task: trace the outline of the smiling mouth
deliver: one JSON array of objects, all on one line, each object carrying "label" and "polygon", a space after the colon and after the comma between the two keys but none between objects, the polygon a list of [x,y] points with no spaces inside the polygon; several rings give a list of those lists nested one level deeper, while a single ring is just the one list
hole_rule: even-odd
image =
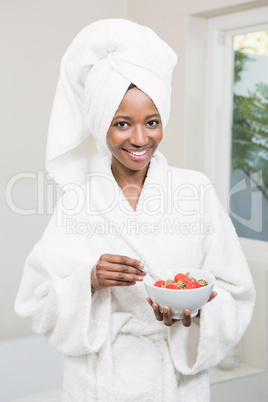
[{"label": "smiling mouth", "polygon": [[141,161],[145,160],[148,156],[152,147],[151,145],[151,147],[144,149],[137,151],[139,150],[130,150],[123,148],[121,149],[126,152],[131,160],[136,161]]},{"label": "smiling mouth", "polygon": [[142,156],[146,154],[150,148],[148,148],[142,151],[134,151],[126,150],[127,152],[133,155],[138,156]]}]

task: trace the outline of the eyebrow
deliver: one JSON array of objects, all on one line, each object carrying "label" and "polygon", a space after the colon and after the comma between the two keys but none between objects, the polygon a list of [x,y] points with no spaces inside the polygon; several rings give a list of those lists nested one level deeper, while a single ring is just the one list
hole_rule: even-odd
[{"label": "eyebrow", "polygon": [[128,116],[125,116],[122,115],[114,117],[113,121],[117,119],[122,119],[131,121],[130,120],[132,119]]},{"label": "eyebrow", "polygon": [[146,120],[147,119],[156,118],[154,117],[160,118],[160,117],[159,113],[157,113],[150,115],[146,116]]},{"label": "eyebrow", "polygon": [[[115,121],[117,119],[121,119],[131,121],[131,118],[128,116],[119,115],[119,116],[114,117],[113,121]],[[157,113],[153,114],[152,114],[145,117],[145,120],[151,119],[156,117],[160,119],[160,115]]]}]

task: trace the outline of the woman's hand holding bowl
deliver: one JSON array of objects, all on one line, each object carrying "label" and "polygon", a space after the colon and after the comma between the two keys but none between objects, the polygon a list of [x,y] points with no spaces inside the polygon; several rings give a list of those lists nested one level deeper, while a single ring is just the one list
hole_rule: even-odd
[{"label": "woman's hand holding bowl", "polygon": [[[169,306],[165,306],[163,307],[163,311],[160,309],[158,304],[154,302],[148,297],[146,299],[150,305],[153,309],[155,316],[155,318],[159,321],[163,321],[165,326],[172,326],[175,322],[180,321],[177,319],[173,319],[171,315],[170,307]],[[189,309],[185,309],[183,313],[182,323],[185,327],[189,327],[191,324],[191,312]],[[209,303],[212,300],[217,296],[217,292],[213,291],[212,292],[208,300]],[[200,315],[200,311],[199,309],[199,313]]]}]

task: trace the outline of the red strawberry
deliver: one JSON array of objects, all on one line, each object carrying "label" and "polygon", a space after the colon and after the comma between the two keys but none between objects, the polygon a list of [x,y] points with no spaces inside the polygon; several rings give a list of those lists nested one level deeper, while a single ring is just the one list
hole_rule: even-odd
[{"label": "red strawberry", "polygon": [[193,289],[200,288],[200,284],[196,281],[191,281],[186,285],[185,289]]},{"label": "red strawberry", "polygon": [[158,287],[162,287],[160,286],[165,282],[162,280],[157,280],[159,281],[155,282],[154,286]]},{"label": "red strawberry", "polygon": [[178,291],[178,288],[175,284],[171,283],[166,285],[166,289],[177,289]]},{"label": "red strawberry", "polygon": [[180,278],[183,282],[187,283],[191,281],[190,278],[185,275],[181,273],[178,273],[174,278],[174,282],[177,282]]}]

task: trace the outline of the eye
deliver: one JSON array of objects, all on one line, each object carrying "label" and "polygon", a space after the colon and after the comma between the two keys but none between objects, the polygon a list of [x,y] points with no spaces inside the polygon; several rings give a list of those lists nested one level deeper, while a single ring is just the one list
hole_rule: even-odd
[{"label": "eye", "polygon": [[116,127],[121,128],[125,128],[129,125],[127,123],[122,121],[123,122],[119,122],[115,124]]},{"label": "eye", "polygon": [[150,125],[148,126],[153,127],[159,124],[161,122],[158,120],[152,120],[148,122],[147,125]]}]

